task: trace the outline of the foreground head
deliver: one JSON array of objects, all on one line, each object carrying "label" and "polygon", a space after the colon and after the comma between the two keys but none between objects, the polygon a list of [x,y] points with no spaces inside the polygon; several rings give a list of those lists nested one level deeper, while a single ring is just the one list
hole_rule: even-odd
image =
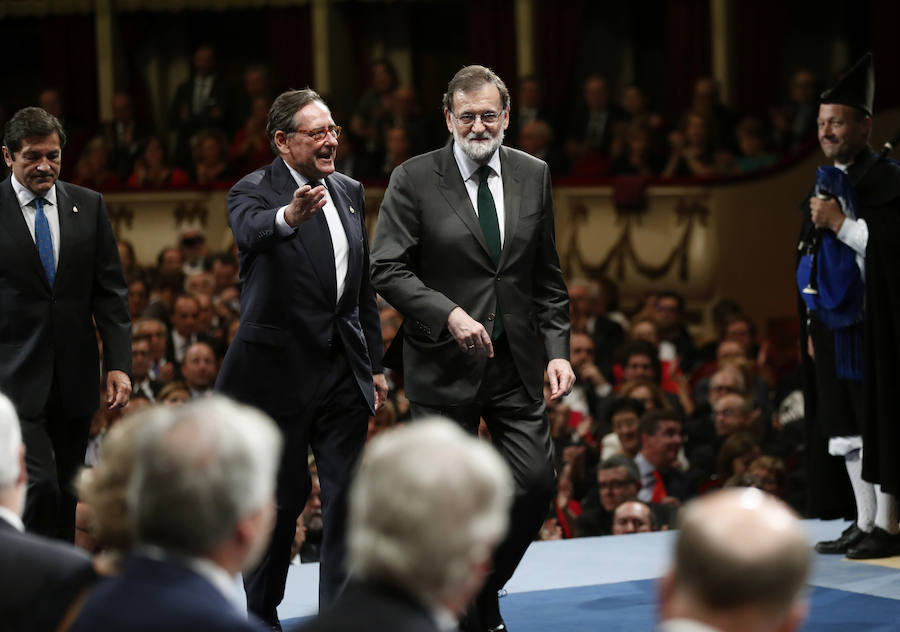
[{"label": "foreground head", "polygon": [[21,437],[20,422],[13,404],[6,396],[0,393],[0,505],[12,510],[19,516],[23,513],[25,497],[25,486],[27,481],[24,458],[25,450]]},{"label": "foreground head", "polygon": [[448,131],[453,135],[454,141],[470,159],[478,163],[486,163],[502,143],[509,121],[510,95],[504,83],[490,68],[474,65],[462,68],[450,81],[443,99],[444,114]]},{"label": "foreground head", "polygon": [[274,518],[273,497],[282,441],[276,425],[262,413],[219,396],[215,396],[175,408],[160,406],[142,412],[132,473],[126,493],[128,511],[132,517],[138,542],[190,557],[220,558],[220,564],[232,572],[253,565],[267,542]]},{"label": "foreground head", "polygon": [[483,582],[494,548],[506,532],[512,485],[508,468],[490,444],[468,436],[453,423],[432,418],[377,436],[371,443],[350,491],[349,564],[351,573],[366,580],[387,583],[429,601],[435,601],[456,612],[464,608]]},{"label": "foreground head", "polygon": [[677,540],[672,568],[662,581],[662,619],[691,617],[723,630],[793,630],[799,626],[805,614],[803,591],[810,565],[810,556],[805,534],[796,516],[784,503],[756,489],[730,489],[705,496],[686,505],[680,513],[680,533]]}]

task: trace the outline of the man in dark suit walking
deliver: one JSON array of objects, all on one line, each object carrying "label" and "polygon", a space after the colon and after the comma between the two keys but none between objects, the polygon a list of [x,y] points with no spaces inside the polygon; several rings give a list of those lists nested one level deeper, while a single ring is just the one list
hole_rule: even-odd
[{"label": "man in dark suit walking", "polygon": [[570,390],[575,378],[569,362],[569,302],[557,255],[549,171],[545,162],[501,145],[509,119],[509,92],[501,79],[486,67],[468,66],[459,71],[450,82],[444,98],[445,120],[455,142],[442,149],[413,158],[394,170],[379,216],[372,255],[373,283],[386,300],[405,316],[401,340],[406,392],[414,419],[435,413],[449,417],[474,434],[483,417],[494,443],[513,470],[516,488],[509,534],[495,555],[494,570],[465,623],[472,630],[504,630],[496,593],[507,581],[545,518],[555,486],[549,430],[542,393],[545,366],[554,400]]},{"label": "man in dark suit walking", "polygon": [[127,403],[131,390],[130,322],[125,281],[117,247],[101,194],[58,180],[65,134],[60,122],[41,108],[29,107],[18,111],[5,125],[2,151],[12,175],[0,183],[0,387],[17,406],[27,453],[29,492],[23,520],[30,531],[73,541],[75,498],[70,489],[72,477],[84,459],[91,418],[98,405],[98,381],[101,370],[94,322],[103,341],[107,404],[111,409]]},{"label": "man in dark suit walking", "polygon": [[3,630],[10,632],[35,632],[55,630],[78,595],[91,586],[96,577],[89,556],[71,545],[24,532],[21,514],[25,499],[27,479],[25,464],[25,449],[22,443],[19,421],[12,403],[5,395],[0,394],[0,622]]},{"label": "man in dark suit walking", "polygon": [[307,89],[285,92],[277,98],[270,109],[267,132],[278,157],[268,166],[244,177],[228,194],[229,221],[240,253],[242,319],[220,371],[216,389],[263,409],[278,422],[286,441],[279,477],[277,520],[270,548],[257,569],[245,577],[249,608],[274,627],[280,626],[275,609],[282,599],[296,523],[311,488],[306,456],[312,445],[320,477],[324,524],[320,579],[320,606],[334,600],[344,583],[344,534],[346,519],[346,488],[354,465],[365,443],[368,419],[386,395],[387,387],[381,366],[382,344],[376,298],[368,276],[369,257],[364,218],[363,185],[334,171],[334,158],[340,132],[319,94]]}]

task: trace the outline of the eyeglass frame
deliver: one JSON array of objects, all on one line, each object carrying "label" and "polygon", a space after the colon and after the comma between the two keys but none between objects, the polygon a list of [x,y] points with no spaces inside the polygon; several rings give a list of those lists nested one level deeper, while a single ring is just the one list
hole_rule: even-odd
[{"label": "eyeglass frame", "polygon": [[[324,141],[330,132],[337,140],[341,135],[343,127],[339,125],[330,125],[328,126],[310,130],[300,129],[294,130],[285,134],[289,137],[295,134],[304,134],[315,142],[320,142]],[[315,137],[321,134],[320,138]]]},{"label": "eyeglass frame", "polygon": [[[475,113],[468,112],[460,115],[450,112],[451,116],[465,127],[469,127],[475,124],[476,121],[480,120],[485,127],[492,126],[500,122],[502,116],[507,110],[505,107],[498,112],[490,111]],[[484,118],[485,115],[491,116],[492,115],[497,117],[496,120],[490,121],[486,121]],[[468,122],[463,119],[463,117],[468,117],[471,116],[472,120]]]}]

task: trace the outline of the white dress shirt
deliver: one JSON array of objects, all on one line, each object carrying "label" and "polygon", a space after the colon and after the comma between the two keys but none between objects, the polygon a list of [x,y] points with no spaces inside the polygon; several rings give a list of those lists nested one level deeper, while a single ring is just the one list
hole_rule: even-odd
[{"label": "white dress shirt", "polygon": [[[339,303],[344,290],[348,268],[349,243],[336,207],[333,201],[327,184],[323,178],[321,182],[325,188],[325,195],[326,205],[319,211],[324,213],[331,237],[334,255],[337,289],[336,297]],[[296,228],[290,226],[283,217],[287,206],[280,208],[276,214],[276,231],[283,236],[295,232]],[[285,162],[287,167],[299,188],[306,185],[310,182]]]},{"label": "white dress shirt", "polygon": [[[499,149],[491,157],[487,163],[491,170],[488,180],[488,187],[493,197],[499,226],[501,250],[505,239],[505,217],[504,194]],[[477,193],[480,180],[477,170],[481,165],[475,162],[464,153],[458,144],[454,143],[453,148],[454,157],[465,185],[470,200],[477,216],[478,212]]]},{"label": "white dress shirt", "polygon": [[[50,227],[54,259],[54,267],[58,269],[60,246],[60,227],[55,183],[43,197],[45,201],[42,208]],[[13,173],[11,177],[11,184],[18,200],[27,226],[33,240],[35,240],[35,229],[36,209],[32,204],[33,200],[38,196],[19,182]]]},{"label": "white dress shirt", "polygon": [[18,532],[25,532],[25,527],[19,515],[13,511],[4,506],[0,505],[0,519],[4,520],[14,527]]},{"label": "white dress shirt", "polygon": [[[855,251],[855,261],[860,271],[862,279],[865,280],[865,252],[869,235],[866,221],[863,218],[853,219],[846,216],[844,222],[836,237]],[[840,169],[846,173],[849,166],[835,163],[835,167]]]}]

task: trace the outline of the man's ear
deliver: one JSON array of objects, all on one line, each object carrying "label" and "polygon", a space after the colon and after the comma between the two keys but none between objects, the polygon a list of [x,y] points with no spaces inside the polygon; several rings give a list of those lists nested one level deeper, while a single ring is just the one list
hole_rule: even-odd
[{"label": "man's ear", "polygon": [[[20,472],[16,482],[17,485],[23,485],[27,484],[28,479],[27,474],[27,470],[25,462],[25,447],[23,443],[19,447],[19,456],[18,454],[19,468]],[[5,153],[5,146],[4,151]]]},{"label": "man's ear", "polygon": [[12,156],[8,149],[5,143],[2,147],[2,151],[4,160],[7,166],[11,168],[13,163]]}]

